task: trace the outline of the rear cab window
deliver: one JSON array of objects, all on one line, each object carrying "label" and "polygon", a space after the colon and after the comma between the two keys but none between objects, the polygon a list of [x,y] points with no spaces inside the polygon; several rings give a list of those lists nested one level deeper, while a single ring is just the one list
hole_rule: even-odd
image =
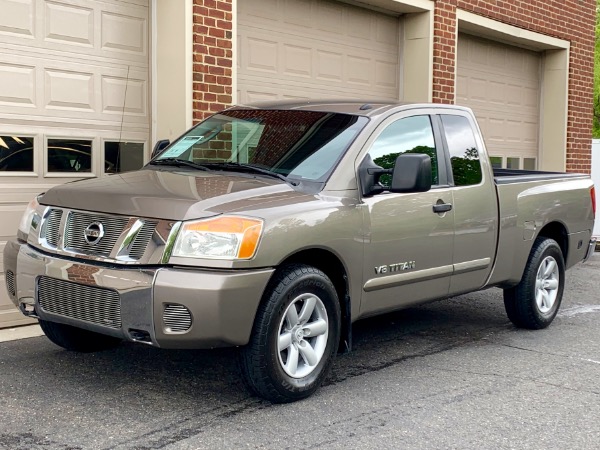
[{"label": "rear cab window", "polygon": [[479,184],[482,180],[482,171],[479,153],[471,124],[467,117],[447,114],[440,116],[449,153],[452,173],[455,186],[466,186]]}]

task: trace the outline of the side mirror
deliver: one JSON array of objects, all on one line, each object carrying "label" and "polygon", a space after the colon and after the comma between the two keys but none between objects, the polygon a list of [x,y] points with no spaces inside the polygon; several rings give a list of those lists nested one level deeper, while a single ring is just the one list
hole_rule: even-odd
[{"label": "side mirror", "polygon": [[430,156],[424,154],[408,153],[404,153],[397,157],[392,175],[392,179],[390,191],[398,193],[425,192],[431,190],[432,178],[432,168]]},{"label": "side mirror", "polygon": [[152,159],[160,154],[166,147],[170,145],[170,140],[166,139],[165,140],[161,140],[157,141],[154,147],[151,155],[151,159]]}]

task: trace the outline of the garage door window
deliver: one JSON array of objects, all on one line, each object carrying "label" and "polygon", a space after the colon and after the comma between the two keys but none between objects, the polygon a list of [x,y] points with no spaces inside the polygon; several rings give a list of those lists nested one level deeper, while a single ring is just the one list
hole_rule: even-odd
[{"label": "garage door window", "polygon": [[49,173],[68,173],[72,172],[83,173],[91,173],[92,151],[92,140],[56,139],[48,139],[47,144],[47,165]]},{"label": "garage door window", "polygon": [[8,136],[0,136],[0,173],[5,172],[33,172],[34,168],[34,138],[30,137]]},{"label": "garage door window", "polygon": [[143,166],[144,152],[144,143],[128,142],[104,142],[104,163],[105,173],[110,174],[131,171],[139,169]]}]

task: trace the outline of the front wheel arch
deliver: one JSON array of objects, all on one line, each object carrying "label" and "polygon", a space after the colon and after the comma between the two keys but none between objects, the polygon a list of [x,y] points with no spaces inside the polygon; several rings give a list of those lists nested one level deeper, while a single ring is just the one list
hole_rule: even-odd
[{"label": "front wheel arch", "polygon": [[[240,362],[243,378],[250,390],[261,397],[276,403],[281,403],[295,401],[309,396],[318,389],[331,368],[336,351],[340,332],[340,307],[335,288],[327,276],[320,270],[304,264],[291,264],[279,268],[266,289],[263,300],[257,312],[249,343],[240,350]],[[325,310],[328,323],[326,344],[319,358],[307,365],[315,366],[310,370],[306,370],[295,377],[283,368],[286,361],[280,357],[288,346],[280,347],[281,339],[287,330],[282,331],[287,312],[294,303],[305,296],[312,296],[319,298]],[[306,339],[318,354],[316,340],[311,337]],[[302,315],[302,311],[298,308],[296,317]],[[317,315],[311,317],[310,323],[317,316],[324,317]],[[298,341],[299,346],[307,343]],[[298,331],[296,326],[293,331]]]}]

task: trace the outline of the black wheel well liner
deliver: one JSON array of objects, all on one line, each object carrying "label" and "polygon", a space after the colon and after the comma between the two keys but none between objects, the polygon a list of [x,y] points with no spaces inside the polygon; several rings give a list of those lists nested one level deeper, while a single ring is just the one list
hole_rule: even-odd
[{"label": "black wheel well liner", "polygon": [[546,224],[540,231],[537,237],[544,237],[553,239],[557,242],[562,252],[564,261],[567,262],[568,248],[568,235],[566,227],[561,223],[556,221]]}]

